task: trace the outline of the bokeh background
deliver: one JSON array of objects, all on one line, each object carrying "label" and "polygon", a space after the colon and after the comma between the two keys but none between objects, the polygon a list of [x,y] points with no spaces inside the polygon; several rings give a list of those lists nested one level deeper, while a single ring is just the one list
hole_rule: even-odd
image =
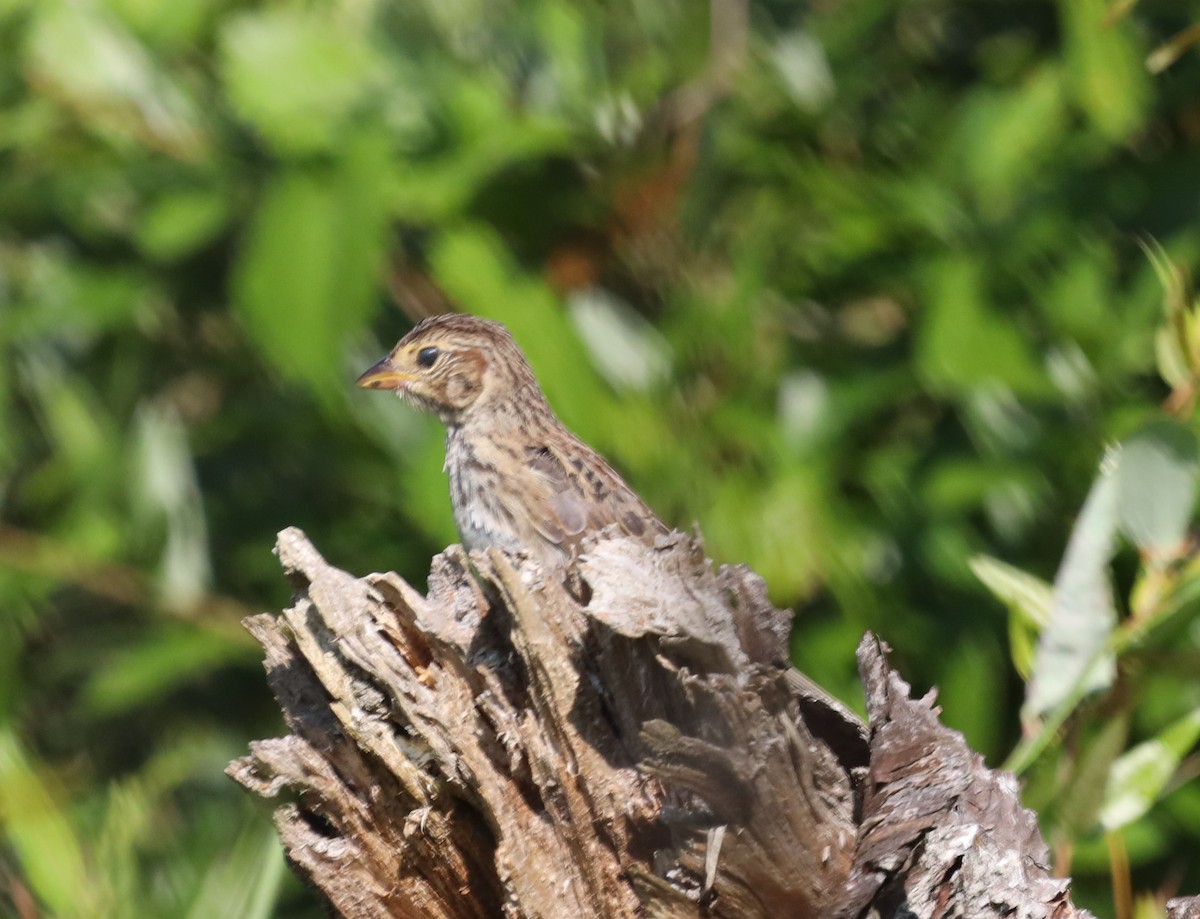
[{"label": "bokeh background", "polygon": [[[221,773],[250,740],[283,731],[241,616],[289,603],[271,548],[278,529],[299,525],[332,562],[357,574],[393,568],[421,587],[434,553],[454,540],[437,422],[351,383],[421,316],[455,307],[508,323],[566,423],[610,458],[666,521],[702,530],[713,559],[755,567],[778,604],[796,608],[795,663],[854,706],[861,704],[852,651],[864,630],[878,630],[919,692],[937,684],[946,719],[995,765],[1018,745],[1024,684],[1009,643],[1014,617],[971,571],[981,552],[1050,582],[1106,448],[1155,418],[1194,427],[1189,344],[1187,272],[1200,258],[1200,53],[1192,47],[1200,3],[1183,0],[709,0],[329,0],[0,0],[0,916],[310,917],[322,912],[284,867],[268,814]],[[1200,891],[1200,762],[1186,730],[1142,813],[1105,835],[1095,816],[1113,761],[1200,707],[1198,603],[1178,603],[1169,641],[1125,659],[1117,686],[1055,735],[1022,775],[1061,867],[1076,876],[1076,898],[1102,916],[1155,916],[1162,893]],[[1112,572],[1122,617],[1145,585],[1144,557],[1123,547]],[[1180,349],[1163,349],[1161,327],[1179,329]]]}]

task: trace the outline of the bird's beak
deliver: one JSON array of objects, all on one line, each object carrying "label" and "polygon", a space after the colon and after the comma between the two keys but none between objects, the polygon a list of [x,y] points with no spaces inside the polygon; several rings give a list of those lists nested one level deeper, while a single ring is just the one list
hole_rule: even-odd
[{"label": "bird's beak", "polygon": [[368,389],[399,389],[406,383],[414,379],[413,375],[396,370],[391,363],[390,354],[379,361],[360,376],[356,381],[356,386]]}]

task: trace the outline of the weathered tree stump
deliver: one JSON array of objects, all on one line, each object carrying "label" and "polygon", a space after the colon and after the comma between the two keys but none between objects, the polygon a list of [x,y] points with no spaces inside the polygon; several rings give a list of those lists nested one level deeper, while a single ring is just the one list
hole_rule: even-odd
[{"label": "weathered tree stump", "polygon": [[1019,805],[1014,778],[987,770],[958,734],[939,724],[931,696],[914,701],[871,635],[858,648],[870,717],[869,730],[842,706],[786,664],[790,615],[769,604],[759,578],[743,566],[713,570],[697,540],[674,533],[652,548],[625,538],[594,543],[580,565],[581,584],[564,585],[530,561],[494,550],[469,557],[454,546],[436,558],[425,597],[392,573],[357,579],[327,564],[299,530],[280,533],[277,554],[296,591],[295,604],[281,614],[251,616],[245,624],[265,650],[267,675],[292,734],[256,743],[227,770],[240,783],[266,798],[288,793],[275,815],[279,833],[294,869],[346,917],[866,917],[1068,917],[1088,915],[1070,904],[1065,881],[1049,878],[1047,852],[1032,814]]}]

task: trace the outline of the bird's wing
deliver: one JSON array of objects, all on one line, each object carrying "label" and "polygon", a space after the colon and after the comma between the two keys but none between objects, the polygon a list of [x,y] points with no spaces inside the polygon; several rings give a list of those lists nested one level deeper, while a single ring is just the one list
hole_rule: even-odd
[{"label": "bird's wing", "polygon": [[531,502],[532,524],[547,540],[560,546],[569,555],[575,555],[580,541],[585,534],[598,531],[614,523],[624,535],[641,537],[651,533],[666,533],[666,528],[611,467],[597,454],[577,439],[570,454],[549,444],[526,448],[526,462],[543,486],[535,500]]}]

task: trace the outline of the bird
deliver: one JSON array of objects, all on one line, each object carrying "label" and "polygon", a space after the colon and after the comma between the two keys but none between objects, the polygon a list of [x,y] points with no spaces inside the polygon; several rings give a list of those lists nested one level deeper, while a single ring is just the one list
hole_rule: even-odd
[{"label": "bird", "polygon": [[603,457],[566,428],[548,404],[529,362],[505,325],[463,313],[449,313],[424,319],[411,329],[388,354],[357,378],[356,385],[368,389],[394,391],[416,409],[436,415],[446,427],[445,464],[455,522],[463,546],[469,550],[494,546],[513,552],[526,552],[544,567],[567,567],[579,557],[584,538],[610,527],[618,534],[650,541],[669,530]]}]

